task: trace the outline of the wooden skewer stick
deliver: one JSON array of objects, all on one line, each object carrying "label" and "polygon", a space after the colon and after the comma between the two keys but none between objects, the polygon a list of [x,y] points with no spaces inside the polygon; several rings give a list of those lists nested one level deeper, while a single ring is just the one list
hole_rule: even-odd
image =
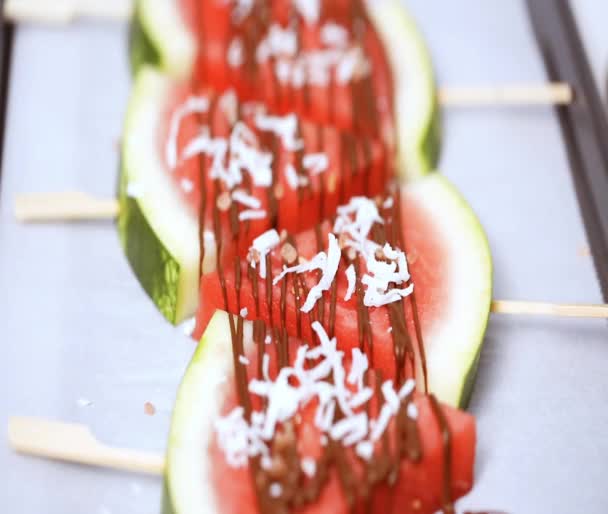
[{"label": "wooden skewer stick", "polygon": [[[65,193],[41,193],[18,195],[15,204],[15,215],[18,220],[24,222],[53,222],[113,219],[117,217],[119,212],[119,202],[115,199],[100,199],[81,192],[67,192]],[[608,305],[578,304],[559,304],[540,302],[496,300],[492,304],[492,312],[500,314],[535,315],[542,315],[564,317],[597,318],[608,318]]]},{"label": "wooden skewer stick", "polygon": [[492,303],[492,312],[499,314],[522,315],[540,315],[562,317],[585,318],[608,318],[608,304],[559,304],[539,302],[494,300]]},{"label": "wooden skewer stick", "polygon": [[[81,17],[98,18],[122,21],[130,20],[134,9],[132,0],[4,0],[4,18],[14,22],[32,22],[52,24],[67,24]],[[568,104],[572,102],[573,94],[571,86],[559,82],[539,85],[512,85],[469,87],[442,87],[439,92],[440,103],[447,106],[459,106],[464,107],[479,106],[502,105]]]},{"label": "wooden skewer stick", "polygon": [[[119,205],[116,199],[99,199],[83,193],[41,193],[16,196],[15,215],[17,219],[23,222],[53,222],[110,219],[115,218],[119,212]],[[608,305],[578,304],[558,304],[542,302],[494,300],[492,304],[492,312],[499,314],[534,315],[542,315],[564,317],[597,318],[608,318]]]},{"label": "wooden skewer stick", "polygon": [[127,21],[132,15],[134,5],[133,0],[5,0],[3,12],[5,19],[15,22],[34,22],[52,24],[67,24],[80,17],[97,18],[119,21]]},{"label": "wooden skewer stick", "polygon": [[164,456],[132,450],[107,446],[99,442],[86,425],[59,422],[40,418],[26,417],[10,417],[8,427],[8,436],[10,445],[19,453],[51,459],[153,475],[162,475],[164,468]]},{"label": "wooden skewer stick", "polygon": [[32,193],[17,195],[15,203],[15,218],[22,222],[44,222],[75,221],[115,219],[119,212],[119,202],[115,199],[101,199],[82,192],[60,192],[56,193]]},{"label": "wooden skewer stick", "polygon": [[489,106],[501,105],[506,106],[529,105],[567,105],[573,101],[574,95],[571,85],[563,83],[549,83],[540,85],[513,85],[478,87],[442,87],[439,92],[440,103],[445,106],[460,107]]}]

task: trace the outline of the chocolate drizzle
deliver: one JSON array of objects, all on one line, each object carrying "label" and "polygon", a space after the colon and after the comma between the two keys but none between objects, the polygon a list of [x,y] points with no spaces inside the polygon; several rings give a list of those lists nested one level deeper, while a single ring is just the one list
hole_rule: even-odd
[{"label": "chocolate drizzle", "polygon": [[452,440],[450,430],[447,421],[439,404],[435,396],[432,393],[429,397],[431,402],[431,406],[441,431],[443,443],[444,456],[443,471],[443,490],[442,507],[445,514],[454,514],[454,507],[451,493],[452,455]]},{"label": "chocolate drizzle", "polygon": [[[411,392],[401,403],[395,419],[393,431],[385,431],[381,443],[369,460],[358,459],[364,472],[358,477],[353,469],[346,449],[338,442],[329,439],[316,463],[316,471],[309,477],[303,473],[296,442],[297,419],[283,424],[277,431],[271,445],[272,459],[270,465],[263,465],[260,458],[250,458],[250,470],[260,513],[286,513],[316,501],[328,480],[332,469],[336,470],[342,492],[352,512],[356,511],[359,500],[371,513],[373,492],[383,483],[391,487],[397,484],[403,461],[418,462],[423,458],[417,423],[406,414],[414,396]],[[288,275],[281,283],[278,320],[273,309],[273,281],[271,255],[265,254],[266,278],[260,279],[257,268],[246,265],[246,274],[242,271],[244,262],[239,255],[241,243],[249,238],[250,222],[239,225],[238,208],[233,201],[229,207],[228,222],[234,254],[236,306],[230,304],[223,255],[225,237],[218,200],[223,191],[219,180],[213,180],[213,202],[208,201],[208,157],[201,155],[200,160],[200,176],[201,198],[199,210],[200,273],[202,277],[205,252],[205,227],[211,202],[213,234],[216,246],[216,267],[226,312],[240,311],[242,283],[244,279],[250,282],[255,308],[252,337],[257,351],[257,376],[262,378],[264,356],[268,348],[274,347],[279,370],[290,364],[289,332],[287,325],[288,296],[291,288],[295,301],[296,333],[299,339],[303,333],[301,307],[309,288],[301,274]],[[352,191],[356,173],[364,173],[363,188],[368,191],[374,151],[366,138],[360,148],[352,135],[342,132],[339,136],[339,170],[341,174],[338,198],[340,204],[345,203],[347,191]],[[407,372],[416,373],[415,352],[405,316],[405,299],[386,306],[391,327],[396,369],[395,383],[401,385],[407,377]],[[369,308],[365,306],[361,264],[358,256],[343,250],[341,260],[353,265],[355,272],[355,291],[359,349],[367,354],[372,370],[374,366],[374,341]],[[248,390],[247,368],[238,359],[244,356],[244,323],[242,317],[230,318],[235,383],[238,400],[249,422],[253,405]],[[376,134],[379,122],[375,108],[373,79],[368,77],[350,82],[353,127],[371,126]],[[267,2],[256,2],[253,19],[246,21],[244,30],[245,71],[254,85],[260,73],[255,50],[261,34],[271,21]],[[451,493],[452,439],[447,421],[435,397],[430,395],[431,407],[441,431],[444,451],[442,506],[446,514],[454,513]],[[379,245],[388,244],[404,249],[399,187],[393,194],[393,204],[385,227],[375,224],[372,236]],[[272,167],[272,185],[266,189],[269,225],[277,229],[280,222],[277,193],[279,182],[278,158],[280,141],[276,135],[269,134],[262,139],[274,157]],[[329,291],[329,309],[323,295],[307,317],[328,327],[328,336],[334,337],[338,297],[337,281],[334,280]],[[312,196],[313,178],[303,167],[303,150],[297,150],[294,155],[296,174],[307,187],[297,187],[298,210],[301,214],[304,197]],[[425,391],[428,386],[427,369],[422,332],[414,293],[409,296]],[[360,47],[365,48],[366,15],[360,1],[356,0],[351,13],[351,31]],[[280,244],[290,247],[283,257],[283,263],[291,267],[299,261],[297,241],[287,233]],[[364,382],[373,384],[378,412],[382,401],[382,373],[368,371]],[[271,60],[272,80],[270,87],[274,105],[285,103]],[[336,120],[335,78],[331,72],[329,86],[329,121]],[[319,178],[319,221],[327,215],[325,181]],[[308,81],[303,82],[304,113],[311,111],[311,93]],[[324,251],[323,226],[316,224],[315,231],[317,251]],[[213,98],[206,118],[212,132],[217,101]],[[319,128],[315,134],[316,148],[323,152],[325,139],[323,129]],[[266,303],[269,325],[264,324],[262,301]],[[272,484],[280,485],[280,494],[270,494]],[[259,280],[264,280],[264,299],[260,298]],[[297,137],[304,136],[298,120]],[[250,193],[252,185],[248,180],[245,185]],[[342,416],[337,408],[337,420]],[[272,344],[265,343],[270,336]]]}]

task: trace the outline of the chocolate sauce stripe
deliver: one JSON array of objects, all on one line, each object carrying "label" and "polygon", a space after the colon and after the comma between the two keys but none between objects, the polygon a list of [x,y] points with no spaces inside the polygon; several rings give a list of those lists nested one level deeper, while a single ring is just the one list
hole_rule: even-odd
[{"label": "chocolate sauce stripe", "polygon": [[[403,408],[412,400],[408,397],[401,404],[402,409],[396,419],[396,453],[392,458],[388,430],[383,433],[380,454],[375,454],[365,465],[364,484],[359,488],[357,478],[347,459],[346,450],[340,443],[331,440],[323,452],[316,472],[305,488],[299,487],[302,475],[292,422],[284,423],[271,443],[273,455],[288,467],[279,480],[283,491],[278,498],[271,498],[268,489],[270,473],[262,469],[259,458],[250,458],[250,467],[260,512],[288,512],[290,507],[316,500],[328,476],[328,469],[332,464],[336,468],[340,485],[351,510],[355,509],[357,497],[362,496],[368,506],[371,487],[386,480],[392,485],[396,483],[402,458],[420,457],[420,439],[411,435],[417,424],[408,418]],[[289,276],[282,281],[280,292],[280,311],[278,320],[274,320],[271,256],[264,255],[267,272],[265,282],[265,297],[279,370],[290,364],[289,343],[286,326],[286,305]],[[234,372],[239,404],[244,408],[246,420],[251,421],[252,399],[248,390],[247,367],[240,365],[240,359],[244,354],[244,319],[229,316],[232,343]],[[224,233],[221,226],[220,211],[217,200],[222,188],[217,178],[214,182],[214,199],[212,207],[212,222],[217,251],[216,263],[225,309],[229,310],[228,292],[222,255]],[[364,351],[366,342],[370,361],[373,368],[373,342],[368,309],[363,303],[363,294],[360,274],[359,257],[353,259],[356,271],[357,313],[359,328],[360,345]],[[444,472],[444,483],[450,486],[449,463],[451,448],[450,431],[436,402],[432,397],[434,411],[444,437],[446,464]],[[262,373],[264,355],[266,351],[264,322],[254,322],[253,337],[258,353],[258,376]],[[402,302],[389,308],[391,323],[399,328],[393,332],[407,333]],[[236,205],[231,203],[229,218],[232,237],[230,242],[238,249],[241,236]],[[273,170],[272,185],[269,190],[270,216],[272,226],[276,227],[276,196],[277,172],[275,164]],[[301,292],[307,295],[308,289],[303,276],[296,274],[292,277],[296,308],[300,307]],[[238,255],[234,262],[236,278],[236,309],[240,310],[242,261]],[[260,315],[257,270],[249,268],[245,276],[251,281],[254,289],[256,316]],[[325,325],[324,297],[309,314],[311,323],[316,320]],[[330,291],[330,331],[333,332],[337,295],[335,281]],[[378,409],[381,404],[381,374],[377,372],[375,386]],[[204,236],[206,196],[200,207],[200,233]],[[318,252],[324,249],[320,225],[316,225],[315,232]],[[370,146],[364,142],[363,162],[371,168]],[[205,171],[207,167],[202,159],[200,168],[202,193],[206,188]],[[448,491],[443,494],[446,513],[451,504]],[[393,333],[398,363],[403,360],[398,350],[397,335]],[[296,154],[298,174],[302,173],[301,154]],[[353,141],[350,158],[358,159],[358,153]],[[386,240],[384,229],[378,229],[379,238]],[[351,176],[356,171],[366,173],[351,164]],[[297,251],[295,240],[289,236],[287,240]],[[277,151],[278,139],[273,136],[272,143]],[[324,207],[321,201],[319,216],[323,217]],[[301,192],[299,187],[297,203],[301,204]],[[201,270],[205,249],[201,248]],[[400,220],[397,215],[397,231],[400,232]],[[411,343],[408,339],[406,346],[411,354]],[[342,416],[337,408],[336,420]],[[369,179],[369,169],[365,178],[366,185]],[[357,91],[366,84],[358,84]],[[300,317],[298,317],[298,331],[300,331]],[[204,237],[199,237],[204,247]],[[298,135],[302,131],[298,123]],[[341,156],[346,149],[340,148]],[[366,92],[373,95],[373,89]],[[409,449],[403,452],[403,445]],[[291,430],[291,440],[287,435]]]},{"label": "chocolate sauce stripe", "polygon": [[604,299],[608,301],[608,147],[606,141],[608,126],[605,108],[600,98],[570,4],[567,0],[557,0],[550,2],[527,0],[529,15],[548,75],[551,80],[569,83],[575,91],[575,99],[570,105],[555,107],[568,155],[573,180]]}]

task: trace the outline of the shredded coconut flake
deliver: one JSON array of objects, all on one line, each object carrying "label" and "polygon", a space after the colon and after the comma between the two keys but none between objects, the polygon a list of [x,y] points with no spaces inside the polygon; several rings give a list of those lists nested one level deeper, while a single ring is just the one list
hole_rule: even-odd
[{"label": "shredded coconut flake", "polygon": [[302,163],[304,168],[308,169],[313,176],[318,175],[324,172],[328,169],[329,165],[329,161],[328,156],[324,153],[317,153],[313,154],[308,154],[303,157]]},{"label": "shredded coconut flake", "polygon": [[239,213],[239,220],[242,221],[253,220],[257,220],[266,218],[267,214],[265,210],[261,210],[247,209],[249,210],[244,210]]},{"label": "shredded coconut flake", "polygon": [[93,403],[92,401],[86,398],[82,397],[81,397],[77,399],[77,405],[80,407],[87,407],[92,405]]},{"label": "shredded coconut flake", "polygon": [[258,209],[261,207],[261,203],[259,199],[254,196],[250,195],[245,192],[241,190],[235,190],[232,194],[232,198],[234,201],[252,209]]},{"label": "shredded coconut flake", "polygon": [[302,273],[317,270],[322,270],[322,275],[318,283],[310,288],[305,302],[301,309],[302,312],[308,313],[313,309],[317,301],[322,296],[323,292],[329,290],[334,279],[338,268],[341,257],[341,251],[335,236],[331,232],[328,236],[329,242],[327,253],[321,252],[316,255],[309,261],[290,267],[284,266],[283,272],[274,279],[273,284],[275,285],[283,279],[288,273]]},{"label": "shredded coconut flake", "polygon": [[284,28],[275,23],[271,25],[266,35],[259,44],[256,50],[256,59],[261,63],[265,62],[272,57],[295,57],[298,47],[298,35],[292,28]]},{"label": "shredded coconut flake", "polygon": [[313,25],[317,23],[319,19],[320,15],[320,4],[321,0],[294,0],[295,7],[298,11],[307,24]]},{"label": "shredded coconut flake", "polygon": [[407,414],[409,418],[413,420],[417,420],[418,416],[418,409],[416,405],[416,404],[410,402],[407,407]]},{"label": "shredded coconut flake", "polygon": [[183,191],[187,193],[191,193],[192,192],[194,188],[194,184],[191,180],[186,178],[182,178],[180,181],[180,185]]},{"label": "shredded coconut flake", "polygon": [[316,472],[316,462],[313,458],[309,457],[306,457],[301,459],[301,466],[302,470],[306,476],[310,478],[314,476]]},{"label": "shredded coconut flake", "polygon": [[374,448],[372,443],[368,441],[363,441],[358,443],[356,447],[356,454],[361,458],[368,461],[372,458]]},{"label": "shredded coconut flake", "polygon": [[292,152],[303,148],[303,141],[297,138],[297,128],[298,120],[295,114],[289,114],[285,116],[272,116],[260,113],[255,117],[255,125],[259,130],[273,133],[279,137],[285,150]]},{"label": "shredded coconut flake", "polygon": [[333,22],[326,22],[321,28],[321,40],[324,45],[330,47],[344,48],[348,46],[348,42],[349,36],[346,28]]},{"label": "shredded coconut flake", "polygon": [[240,315],[242,318],[246,318],[248,314],[248,309],[245,307],[240,310]]},{"label": "shredded coconut flake", "polygon": [[250,363],[249,359],[243,355],[239,355],[239,362],[243,365],[249,365]]},{"label": "shredded coconut flake", "polygon": [[350,371],[347,380],[349,384],[357,385],[359,390],[363,390],[363,381],[364,375],[369,366],[369,362],[366,354],[362,352],[358,347],[352,350],[352,362]]},{"label": "shredded coconut flake", "polygon": [[387,380],[389,381],[384,382],[381,388],[383,394],[386,401],[386,404],[390,407],[392,414],[396,414],[399,408],[400,402],[399,398],[397,394],[394,389],[392,380]]},{"label": "shredded coconut flake", "polygon": [[288,184],[291,189],[294,190],[298,189],[300,187],[306,187],[309,183],[307,177],[299,176],[294,167],[292,163],[288,163],[285,167],[285,177]]},{"label": "shredded coconut flake", "polygon": [[408,379],[402,386],[398,394],[399,398],[402,400],[406,398],[408,396],[414,391],[416,384],[414,380],[412,379]]},{"label": "shredded coconut flake", "polygon": [[352,416],[343,418],[333,425],[330,432],[332,439],[337,440],[341,440],[346,447],[361,441],[367,434],[368,430],[368,418],[366,413],[363,412]]},{"label": "shredded coconut flake", "polygon": [[252,10],[254,5],[254,0],[231,0],[234,4],[231,15],[232,20],[233,24],[238,25],[240,24],[248,17]]},{"label": "shredded coconut flake", "polygon": [[346,276],[348,283],[347,291],[344,298],[345,301],[349,301],[354,293],[356,285],[356,274],[355,269],[352,263],[345,271]]},{"label": "shredded coconut flake", "polygon": [[291,62],[285,59],[278,59],[275,65],[275,74],[281,84],[287,84],[292,74],[292,66]]},{"label": "shredded coconut flake", "polygon": [[181,105],[175,110],[170,120],[169,133],[166,148],[166,160],[169,167],[172,171],[177,165],[177,139],[181,123],[186,116],[197,113],[203,113],[208,110],[209,100],[206,96],[191,96]]},{"label": "shredded coconut flake", "polygon": [[269,492],[271,497],[276,498],[277,498],[281,497],[283,491],[282,487],[280,483],[275,482],[270,485]]},{"label": "shredded coconut flake", "polygon": [[365,57],[361,48],[359,47],[353,47],[344,53],[337,66],[336,75],[337,82],[340,84],[346,84],[363,77],[369,74],[371,68],[369,62]]},{"label": "shredded coconut flake", "polygon": [[[257,237],[252,244],[251,250],[255,251],[259,257],[260,275],[261,278],[266,278],[266,256],[269,253],[280,244],[280,237],[278,233],[274,228]],[[255,261],[252,261],[252,265],[254,265]]]},{"label": "shredded coconut flake", "polygon": [[228,49],[227,56],[227,61],[231,68],[239,68],[243,63],[243,52],[244,52],[242,39],[238,37],[235,37],[230,44]]}]

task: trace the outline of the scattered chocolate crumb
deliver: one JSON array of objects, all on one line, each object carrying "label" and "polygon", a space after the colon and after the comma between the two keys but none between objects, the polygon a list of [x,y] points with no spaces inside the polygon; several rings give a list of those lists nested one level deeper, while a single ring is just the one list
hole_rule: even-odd
[{"label": "scattered chocolate crumb", "polygon": [[585,244],[578,247],[577,253],[579,257],[587,257],[591,256],[591,251],[589,246]]},{"label": "scattered chocolate crumb", "polygon": [[284,477],[288,471],[286,462],[281,456],[276,455],[272,458],[272,462],[269,468],[266,470],[269,477],[275,479],[279,479]]},{"label": "scattered chocolate crumb", "polygon": [[281,251],[282,258],[289,264],[292,265],[296,261],[298,257],[298,253],[294,246],[288,243],[287,243],[282,246]]},{"label": "scattered chocolate crumb", "polygon": [[150,402],[145,402],[144,405],[144,413],[149,416],[151,416],[155,415],[156,411],[156,409],[154,405]]},{"label": "scattered chocolate crumb", "polygon": [[337,177],[335,173],[332,173],[329,177],[327,183],[327,189],[330,194],[335,192],[337,184]]},{"label": "scattered chocolate crumb", "polygon": [[232,201],[229,193],[225,191],[224,190],[217,198],[216,202],[217,208],[221,211],[226,212],[231,206]]},{"label": "scattered chocolate crumb", "polygon": [[249,262],[259,263],[261,258],[260,252],[254,248],[251,248],[249,252],[248,257]]},{"label": "scattered chocolate crumb", "polygon": [[340,235],[338,240],[340,248],[343,249],[345,248],[350,240],[350,237],[344,232],[343,231]]}]

